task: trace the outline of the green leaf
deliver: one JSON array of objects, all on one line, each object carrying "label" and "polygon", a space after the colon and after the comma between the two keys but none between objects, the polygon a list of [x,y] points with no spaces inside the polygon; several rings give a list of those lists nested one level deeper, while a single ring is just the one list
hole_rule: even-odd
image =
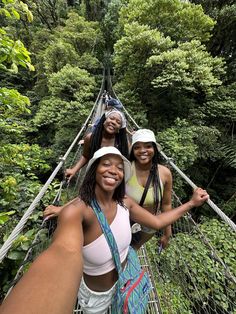
[{"label": "green leaf", "polygon": [[14,251],[12,252],[11,252],[7,255],[8,259],[15,260],[20,260],[24,257],[24,253],[22,252]]},{"label": "green leaf", "polygon": [[20,14],[13,8],[12,7],[11,11],[15,18],[18,20],[20,19]]},{"label": "green leaf", "polygon": [[29,22],[33,22],[33,13],[32,15],[31,11],[28,10],[27,13],[27,18]]}]

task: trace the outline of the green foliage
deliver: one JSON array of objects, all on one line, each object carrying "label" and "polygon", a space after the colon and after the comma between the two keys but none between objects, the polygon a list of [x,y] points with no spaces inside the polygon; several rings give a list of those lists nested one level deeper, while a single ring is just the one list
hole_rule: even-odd
[{"label": "green foliage", "polygon": [[195,161],[197,157],[197,146],[194,142],[195,133],[194,127],[188,124],[188,122],[184,120],[177,119],[174,127],[168,128],[164,131],[158,134],[158,141],[161,145],[163,150],[168,156],[172,156],[179,168],[183,170],[188,168]]},{"label": "green foliage", "polygon": [[[191,235],[178,233],[171,241],[170,245],[159,257],[155,254],[152,255],[154,261],[158,263],[162,281],[158,280],[162,286],[160,293],[162,302],[165,302],[169,292],[164,289],[168,286],[170,281],[175,286],[179,288],[182,294],[186,296],[190,302],[191,308],[197,311],[201,309],[203,305],[207,308],[213,308],[220,313],[233,313],[233,305],[235,302],[235,287],[232,281],[227,278],[225,268],[212,257],[211,252],[202,240],[202,235],[196,231]],[[228,226],[216,220],[207,220],[199,227],[204,235],[212,245],[219,256],[227,266],[231,275],[235,276],[236,272],[235,253],[235,234]],[[153,251],[154,247],[149,245],[149,250]],[[173,313],[182,313],[180,309]],[[224,293],[227,289],[227,294]],[[185,314],[186,308],[183,311]]]},{"label": "green foliage", "polygon": [[0,93],[1,117],[4,118],[12,117],[16,117],[21,114],[30,113],[30,111],[28,107],[30,103],[28,98],[24,96],[23,96],[17,91],[13,89],[10,90],[6,88],[0,88]]},{"label": "green foliage", "polygon": [[98,59],[88,52],[86,52],[82,54],[79,59],[78,62],[80,68],[85,69],[92,72],[93,71],[96,69],[100,69],[101,67],[101,65]]},{"label": "green foliage", "polygon": [[46,0],[42,1],[34,1],[28,0],[27,2],[34,16],[35,25],[43,27],[45,27],[50,30],[51,30],[55,27],[60,23],[60,19],[66,16],[67,8],[67,1],[65,0],[58,0],[50,1]]},{"label": "green foliage", "polygon": [[[93,95],[93,91],[95,83],[94,78],[85,70],[70,65],[66,65],[62,70],[54,74],[49,77],[49,84],[48,86],[52,96],[50,98],[48,97],[41,101],[40,108],[36,115],[34,120],[36,125],[40,126],[43,125],[50,125],[54,122],[58,122],[58,128],[60,128],[60,124],[63,123],[65,124],[65,120],[70,121],[72,117],[76,117],[81,120],[79,117],[84,110],[85,110],[84,114],[88,114],[85,105],[88,101]],[[82,119],[85,118],[83,114]]]},{"label": "green foliage", "polygon": [[209,49],[214,55],[223,56],[225,59],[228,67],[227,72],[227,76],[225,77],[225,81],[230,82],[235,82],[236,55],[236,46],[235,42],[236,32],[236,6],[235,1],[230,0],[222,1],[200,0],[195,0],[192,2],[199,4],[203,7],[205,12],[210,16],[217,22],[214,27],[211,39],[208,45]]},{"label": "green foliage", "polygon": [[28,231],[23,235],[21,235],[14,241],[11,252],[8,255],[8,259],[13,260],[22,260],[24,257],[25,253],[29,248],[30,247],[33,240],[34,239],[35,231],[36,230],[32,229]]},{"label": "green foliage", "polygon": [[200,159],[209,160],[207,159],[215,160],[221,158],[222,154],[222,148],[219,142],[219,139],[221,135],[220,131],[216,128],[214,127],[210,127],[203,125],[199,125],[201,126],[196,126],[194,127],[195,135],[195,143],[198,147],[197,152],[199,160]]},{"label": "green foliage", "polygon": [[[28,98],[22,95],[15,89],[9,89],[5,87],[0,87],[0,131],[2,136],[0,142],[0,212],[0,244],[2,245],[21,217],[23,212],[33,200],[41,187],[41,183],[38,178],[51,169],[47,161],[51,155],[51,151],[42,149],[36,144],[32,145],[24,143],[27,137],[26,132],[30,130],[26,120],[29,116],[31,112],[29,108],[30,102]],[[0,28],[0,68],[8,73],[17,73],[19,66],[32,70],[35,68],[31,65],[30,54],[21,41],[11,39],[15,38],[15,34],[10,32],[13,28],[7,27],[8,32]],[[0,279],[1,285],[0,300],[3,296],[3,293],[7,291],[8,281],[13,278],[21,262],[33,239],[36,232],[30,222],[23,233],[15,242],[12,249],[0,267]],[[0,14],[4,14],[7,18],[6,22],[10,23],[12,19],[18,19],[25,15],[28,21],[32,21],[32,15],[28,8],[27,4],[20,1],[4,0],[0,10]],[[39,214],[33,215],[30,220],[35,222],[42,216],[41,211]]]},{"label": "green foliage", "polygon": [[48,159],[51,153],[50,150],[44,150],[36,144],[32,145],[26,144],[6,144],[0,148],[1,153],[0,162],[2,166],[5,170],[15,168],[22,172],[36,172],[37,170],[41,171],[45,171],[49,169],[49,166],[46,164],[45,159]]},{"label": "green foliage", "polygon": [[18,144],[6,144],[0,148],[1,157],[0,160],[0,168],[2,174],[0,180],[0,191],[2,198],[0,203],[5,210],[12,209],[24,209],[28,202],[32,201],[39,189],[40,185],[38,181],[38,176],[47,172],[50,168],[46,160],[51,155],[51,151],[47,150],[43,151],[38,145]]},{"label": "green foliage", "polygon": [[[215,87],[222,83],[220,79],[224,72],[224,61],[220,58],[214,58],[206,51],[206,47],[202,45],[200,41],[195,40],[182,42],[181,37],[178,43],[174,42],[170,37],[165,37],[159,30],[159,28],[151,28],[148,22],[141,24],[135,22],[131,19],[129,24],[124,23],[124,35],[119,39],[115,45],[114,61],[116,74],[118,81],[115,86],[121,96],[130,94],[132,98],[126,98],[125,101],[132,104],[134,98],[137,99],[136,105],[132,106],[132,110],[137,111],[147,116],[151,125],[155,125],[155,129],[164,129],[174,122],[177,116],[184,119],[193,118],[198,124],[199,118],[199,111],[204,120],[204,114],[203,110],[199,110],[199,103],[204,101],[204,96],[213,94]],[[148,20],[155,18],[153,11],[149,12]],[[145,2],[139,2],[141,6],[149,5]],[[129,6],[131,16],[132,8]]]},{"label": "green foliage", "polygon": [[72,65],[76,65],[78,62],[79,57],[72,44],[63,42],[64,41],[59,40],[53,44],[48,46],[44,53],[44,68],[47,74],[50,75],[51,73],[60,71],[67,63]]},{"label": "green foliage", "polygon": [[86,17],[87,20],[92,21],[101,21],[105,13],[106,8],[109,1],[105,0],[89,0],[91,1],[85,0],[81,0],[80,2],[79,0],[80,7],[80,11],[83,16]]},{"label": "green foliage", "polygon": [[5,17],[10,18],[14,18],[18,20],[20,19],[20,15],[19,14],[15,9],[13,5],[12,4],[16,1],[5,1],[3,0],[2,3],[6,6],[2,8],[0,8],[0,15],[5,15]]},{"label": "green foliage", "polygon": [[[18,67],[21,66],[30,70],[34,72],[34,67],[31,63],[30,54],[21,41],[12,39],[10,34],[9,34],[2,28],[0,28],[0,69],[6,71],[14,73],[18,73]],[[27,5],[21,1],[16,0],[2,0],[3,6],[0,10],[0,15],[5,15],[9,19],[15,19],[20,20],[20,15],[18,9],[27,14],[28,21],[32,21],[33,17]]]},{"label": "green foliage", "polygon": [[102,21],[101,26],[102,31],[103,31],[106,42],[106,50],[112,53],[114,45],[116,42],[120,37],[120,24],[118,23],[119,15],[119,9],[121,8],[122,4],[120,0],[111,0],[108,5],[108,7],[105,15]]},{"label": "green foliage", "polygon": [[4,15],[6,18],[19,20],[20,19],[22,14],[25,14],[27,17],[28,22],[32,22],[33,20],[33,16],[30,10],[29,9],[27,4],[21,1],[17,0],[2,0],[2,2],[4,6],[1,8],[0,9],[0,15]]},{"label": "green foliage", "polygon": [[219,221],[215,219],[207,220],[199,227],[204,234],[210,241],[211,244],[215,249],[218,255],[223,261],[228,268],[231,273],[234,277],[236,275],[235,242],[235,232],[225,223]]},{"label": "green foliage", "polygon": [[91,22],[87,21],[76,13],[74,12],[70,12],[63,28],[63,33],[61,32],[63,27],[59,27],[55,33],[66,41],[66,42],[71,43],[79,54],[83,54],[84,52],[88,52],[94,49],[95,41],[99,41],[102,40],[101,33],[98,27],[98,22]]},{"label": "green foliage", "polygon": [[233,143],[230,144],[232,145],[223,145],[221,148],[223,152],[223,162],[225,167],[231,167],[236,169],[236,147],[235,142]]},{"label": "green foliage", "polygon": [[152,28],[158,30],[166,36],[170,36],[172,40],[179,41],[187,41],[195,39],[202,41],[208,41],[211,35],[210,33],[215,23],[211,18],[204,13],[202,7],[193,4],[188,1],[170,0],[158,0],[160,1],[152,0],[145,1],[139,0],[131,0],[127,5],[121,9],[121,24],[129,24],[136,21],[140,24],[144,24],[148,25]]},{"label": "green foliage", "polygon": [[[29,249],[32,245],[32,241],[33,241],[37,232],[37,228],[33,228],[25,232],[16,239],[13,244],[12,247],[2,264],[1,262],[0,269],[1,290],[0,297],[2,298],[7,291],[11,287],[12,281],[25,257]],[[47,229],[42,229],[38,237],[38,245],[34,246],[29,257],[28,263],[24,265],[22,270],[23,272],[27,270],[33,257],[35,258],[46,246],[49,242],[47,238]],[[39,215],[35,215],[35,218],[39,219]],[[5,239],[6,241],[6,236]]]},{"label": "green foliage", "polygon": [[18,40],[16,41],[12,40],[3,29],[0,28],[0,69],[2,70],[9,71],[13,73],[17,73],[18,71],[18,67],[19,65],[23,67],[27,68],[32,71],[34,71],[34,67],[31,63],[30,54],[24,46],[22,42]]},{"label": "green foliage", "polygon": [[165,314],[192,314],[191,307],[191,303],[187,296],[183,292],[180,285],[172,280],[169,279],[161,269],[159,263],[159,259],[156,254],[157,246],[157,242],[155,238],[150,239],[145,245],[146,249],[147,247],[148,256],[151,262],[153,269],[158,268],[157,270],[153,272],[155,285],[157,291],[162,313]]},{"label": "green foliage", "polygon": [[141,79],[142,75],[147,74],[144,68],[147,60],[153,53],[153,51],[157,51],[161,52],[171,48],[173,44],[169,38],[164,38],[158,30],[152,30],[149,26],[145,25],[139,25],[136,21],[131,24],[127,24],[125,27],[125,34],[115,45],[115,52],[114,61],[117,72],[118,70],[118,75],[121,73],[125,73],[126,78],[126,82],[128,86],[132,87],[137,83],[137,79]]},{"label": "green foliage", "polygon": [[236,215],[235,211],[236,205],[236,193],[234,192],[233,194],[225,204],[224,203],[222,209],[225,214],[229,217],[232,221]]},{"label": "green foliage", "polygon": [[14,211],[7,211],[9,212],[5,212],[1,213],[0,211],[0,225],[2,225],[7,222],[10,218],[10,216],[14,214],[16,212]]},{"label": "green foliage", "polygon": [[221,124],[225,125],[225,123],[232,122],[236,122],[236,83],[232,83],[227,86],[222,86],[215,90],[213,94],[209,96],[205,105],[202,110],[209,120],[210,120],[214,119],[214,123],[218,124],[222,125]]},{"label": "green foliage", "polygon": [[155,53],[151,56],[147,62],[147,66],[153,68],[157,68],[156,73],[159,75],[152,81],[155,88],[177,88],[188,91],[195,92],[202,90],[207,93],[212,93],[212,87],[217,86],[221,84],[219,77],[224,74],[222,58],[212,58],[203,45],[201,45],[199,41],[194,40],[190,42],[179,44],[177,48],[155,55]]},{"label": "green foliage", "polygon": [[85,51],[81,51],[81,57],[76,48],[71,42],[67,42],[63,39],[58,39],[53,45],[49,45],[43,54],[43,61],[44,69],[48,75],[52,74],[52,73],[60,71],[65,65],[69,64],[73,66],[78,66],[85,69],[92,70],[100,67],[100,64],[97,58],[90,53]]},{"label": "green foliage", "polygon": [[[166,282],[161,282],[163,283],[156,283],[157,286],[158,296],[160,298],[161,308],[163,314],[192,314],[191,308],[190,306],[190,302],[186,296],[182,293],[180,288],[176,285],[170,282],[164,283]],[[165,291],[164,295],[163,291]]]},{"label": "green foliage", "polygon": [[[32,46],[37,53],[36,67],[38,71],[39,77],[36,87],[37,91],[44,97],[47,92],[48,77],[52,74],[61,71],[66,65],[70,65],[73,67],[78,67],[93,72],[101,68],[101,65],[97,58],[95,47],[102,45],[102,36],[97,23],[93,22],[89,22],[75,12],[68,13],[68,18],[64,21],[63,25],[58,25],[49,36],[50,40],[46,39],[41,31],[37,32],[34,40]],[[43,40],[44,44],[37,45],[38,40]]]},{"label": "green foliage", "polygon": [[29,107],[29,100],[27,97],[23,96],[17,91],[13,89],[1,88],[0,89],[0,131],[2,135],[4,135],[0,141],[1,144],[5,143],[9,143],[9,141],[15,141],[19,142],[22,138],[24,132],[28,129],[26,121],[22,118],[30,113]]},{"label": "green foliage", "polygon": [[[133,22],[129,25],[125,25],[125,35],[119,40],[118,40],[114,47],[115,51],[114,58],[115,69],[118,80],[119,78],[119,83],[115,85],[115,89],[125,95],[124,103],[133,103],[134,99],[136,104],[132,108],[136,112],[141,111],[145,113],[148,111],[145,105],[156,102],[152,98],[153,92],[153,88],[151,84],[152,79],[155,73],[146,68],[146,63],[148,59],[153,53],[153,51],[160,51],[160,53],[172,47],[173,43],[169,38],[164,38],[159,31],[150,29],[150,27]],[[130,93],[131,97],[126,98]]]},{"label": "green foliage", "polygon": [[[119,96],[119,98],[124,106],[125,106],[129,113],[133,118],[136,122],[139,125],[143,127],[148,127],[147,118],[147,114],[146,109],[142,104],[137,94],[133,91],[129,89],[127,89],[127,87],[124,83],[124,81],[120,81],[122,82],[116,83],[115,88],[116,91]],[[132,127],[134,127],[133,124]]]},{"label": "green foliage", "polygon": [[68,64],[62,70],[57,73],[53,74],[49,77],[49,85],[48,83],[49,90],[53,96],[56,96],[64,100],[72,100],[83,101],[90,98],[93,95],[92,92],[95,82],[93,77],[91,77],[89,73],[85,70],[81,69],[77,67],[74,67]]}]

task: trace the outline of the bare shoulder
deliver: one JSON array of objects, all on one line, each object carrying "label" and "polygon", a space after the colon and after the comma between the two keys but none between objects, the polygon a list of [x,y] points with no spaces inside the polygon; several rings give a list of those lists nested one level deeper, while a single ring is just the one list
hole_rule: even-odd
[{"label": "bare shoulder", "polygon": [[86,210],[87,206],[81,199],[77,198],[75,198],[75,199],[68,203],[69,204],[64,205],[62,210],[59,216],[59,221],[62,222],[77,220],[82,221]]},{"label": "bare shoulder", "polygon": [[158,165],[158,170],[161,176],[162,177],[166,179],[171,178],[172,178],[172,174],[170,169],[167,167],[163,165],[158,164],[160,165]]},{"label": "bare shoulder", "polygon": [[131,210],[132,206],[135,202],[132,198],[127,195],[126,194],[123,200],[124,206],[130,210]]},{"label": "bare shoulder", "polygon": [[85,136],[84,140],[83,155],[85,158],[89,159],[90,144],[91,140],[92,133],[89,133]]},{"label": "bare shoulder", "polygon": [[84,144],[86,144],[90,142],[92,134],[92,132],[88,133],[84,138]]}]

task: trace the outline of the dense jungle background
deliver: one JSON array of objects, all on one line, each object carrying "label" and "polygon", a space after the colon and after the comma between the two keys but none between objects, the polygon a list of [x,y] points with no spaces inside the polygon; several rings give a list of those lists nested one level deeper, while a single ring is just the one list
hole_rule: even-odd
[{"label": "dense jungle background", "polygon": [[[45,0],[35,1],[1,0],[0,5],[0,198],[0,244],[3,243],[57,164],[59,156],[63,155],[81,127],[91,110],[101,85],[103,67],[109,65],[112,69],[113,88],[127,110],[140,126],[150,128],[154,131],[163,150],[196,184],[207,189],[213,201],[235,222],[236,218],[236,80],[236,5],[234,0],[199,0],[191,1],[169,0]],[[202,223],[202,227],[213,240],[236,275],[236,265],[235,238],[224,225],[219,222],[215,213],[207,205],[204,210],[193,213],[197,221]],[[40,207],[32,217],[24,233],[15,242],[13,248],[0,266],[0,300],[2,299],[35,233],[35,224],[43,214]],[[171,305],[173,312],[168,311],[163,313],[191,313],[188,303],[178,291]],[[176,193],[185,201],[191,190],[174,174],[174,185]],[[50,200],[54,187],[59,184],[55,181],[46,196]],[[174,263],[171,252],[164,262]],[[182,241],[187,242],[186,238],[178,238],[180,248]],[[203,279],[206,274],[199,272],[198,276]],[[222,290],[218,301],[223,303]],[[203,267],[199,259],[198,269]],[[190,252],[185,258],[191,260]],[[164,287],[167,292],[169,287]]]}]

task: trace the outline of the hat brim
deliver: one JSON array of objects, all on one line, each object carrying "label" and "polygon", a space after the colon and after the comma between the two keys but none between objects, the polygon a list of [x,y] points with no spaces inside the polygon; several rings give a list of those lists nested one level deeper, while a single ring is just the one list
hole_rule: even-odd
[{"label": "hat brim", "polygon": [[95,152],[94,156],[90,159],[86,168],[86,174],[94,162],[102,157],[106,155],[116,155],[120,157],[123,161],[124,167],[124,179],[126,183],[129,179],[131,175],[131,164],[128,159],[123,156],[119,151],[119,150],[114,147],[104,147]]}]

